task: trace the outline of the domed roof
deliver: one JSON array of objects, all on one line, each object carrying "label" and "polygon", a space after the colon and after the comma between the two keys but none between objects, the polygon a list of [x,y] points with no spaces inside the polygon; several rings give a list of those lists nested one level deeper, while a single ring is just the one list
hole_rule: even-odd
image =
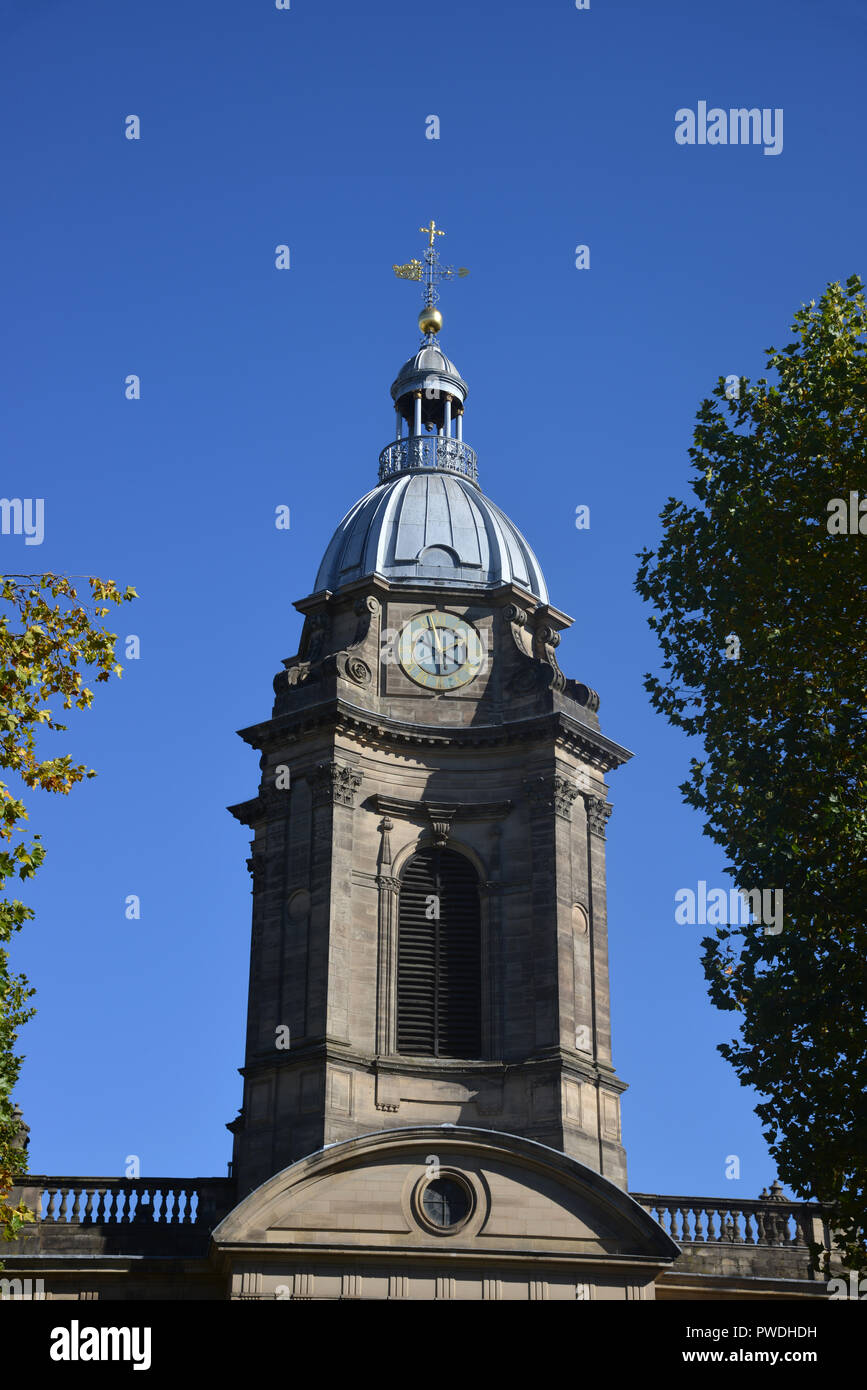
[{"label": "domed roof", "polygon": [[422,387],[428,378],[435,378],[446,387],[450,387],[453,393],[462,401],[466,399],[468,388],[457,367],[444,353],[437,342],[425,343],[414,355],[404,363],[391,387],[392,398],[396,401],[409,392]]},{"label": "domed roof", "polygon": [[453,583],[460,588],[490,589],[511,581],[547,604],[547,588],[538,562],[528,543],[507,516],[471,482],[458,475],[427,469],[414,469],[382,483],[357,502],[340,523],[326,551],[316,581],[316,591],[332,590],[375,573],[394,583],[402,581],[435,585]]}]

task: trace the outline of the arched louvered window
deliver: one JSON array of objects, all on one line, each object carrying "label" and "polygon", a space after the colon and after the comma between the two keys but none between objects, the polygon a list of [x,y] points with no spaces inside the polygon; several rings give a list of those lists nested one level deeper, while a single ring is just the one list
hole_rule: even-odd
[{"label": "arched louvered window", "polygon": [[481,930],[477,874],[466,857],[448,849],[430,848],[419,851],[407,864],[402,875],[399,902],[397,980],[397,1049],[399,1053],[430,1056],[474,1058],[481,1056]]}]

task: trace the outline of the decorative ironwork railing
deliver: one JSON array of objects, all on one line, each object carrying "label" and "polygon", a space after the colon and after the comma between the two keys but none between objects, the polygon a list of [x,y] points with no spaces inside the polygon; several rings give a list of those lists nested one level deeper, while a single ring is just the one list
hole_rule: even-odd
[{"label": "decorative ironwork railing", "polygon": [[666,1196],[631,1193],[633,1197],[679,1245],[719,1242],[745,1246],[762,1246],[804,1247],[815,1241],[829,1249],[830,1235],[821,1204],[801,1203],[771,1198],[754,1200]]},{"label": "decorative ironwork railing", "polygon": [[420,435],[396,440],[382,451],[379,458],[379,479],[380,483],[397,474],[416,469],[438,469],[460,474],[478,486],[477,473],[477,456],[474,450],[461,440],[435,435]]},{"label": "decorative ironwork railing", "polygon": [[77,1224],[81,1226],[129,1225],[135,1223],[204,1227],[215,1224],[231,1207],[234,1201],[234,1184],[230,1178],[181,1178],[55,1177],[28,1175],[13,1191],[13,1204],[22,1198],[36,1212],[38,1225],[44,1227]]}]

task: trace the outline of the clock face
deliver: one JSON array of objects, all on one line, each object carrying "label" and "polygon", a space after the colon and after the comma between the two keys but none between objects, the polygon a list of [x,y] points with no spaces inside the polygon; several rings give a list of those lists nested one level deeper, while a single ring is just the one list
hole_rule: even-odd
[{"label": "clock face", "polygon": [[434,610],[414,616],[401,630],[398,641],[398,654],[401,667],[413,682],[430,689],[447,690],[458,688],[473,680],[483,667],[485,654],[481,636],[470,623],[451,614]]}]

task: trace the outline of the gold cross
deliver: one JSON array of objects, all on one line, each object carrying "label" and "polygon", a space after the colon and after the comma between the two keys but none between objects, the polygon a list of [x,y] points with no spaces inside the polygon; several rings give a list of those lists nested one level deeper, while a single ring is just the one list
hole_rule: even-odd
[{"label": "gold cross", "polygon": [[432,249],[434,245],[434,239],[436,235],[445,235],[444,231],[436,227],[435,221],[432,218],[428,227],[419,227],[420,232],[429,234],[429,245]]}]

